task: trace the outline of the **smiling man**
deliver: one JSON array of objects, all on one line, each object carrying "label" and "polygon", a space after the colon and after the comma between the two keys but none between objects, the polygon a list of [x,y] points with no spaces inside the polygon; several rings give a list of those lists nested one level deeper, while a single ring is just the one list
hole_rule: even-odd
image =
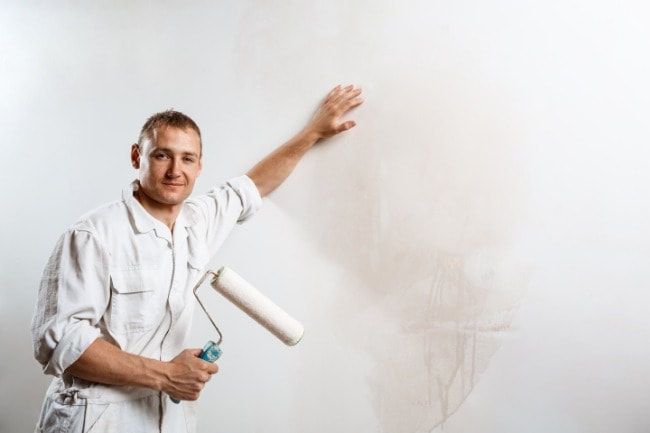
[{"label": "smiling man", "polygon": [[[185,348],[194,307],[192,290],[210,260],[235,225],[248,219],[260,208],[262,199],[284,181],[302,157],[316,142],[352,128],[354,121],[340,121],[341,116],[362,102],[360,89],[350,86],[337,86],[330,92],[304,129],[257,164],[245,175],[232,179],[204,195],[189,198],[202,167],[202,145],[200,129],[191,118],[177,111],[166,111],[150,117],[143,127],[138,142],[131,148],[131,163],[138,172],[137,179],[123,191],[122,200],[105,205],[83,216],[61,236],[44,270],[32,327],[35,356],[46,374],[55,376],[47,392],[35,431],[76,433],[97,432],[195,432],[194,406],[189,401],[196,400],[218,367],[197,357],[201,350]],[[184,401],[176,406],[169,397]]]}]

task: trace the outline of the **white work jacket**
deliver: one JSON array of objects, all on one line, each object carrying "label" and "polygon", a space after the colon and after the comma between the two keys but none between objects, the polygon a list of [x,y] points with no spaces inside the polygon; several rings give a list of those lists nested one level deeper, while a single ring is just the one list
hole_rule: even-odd
[{"label": "white work jacket", "polygon": [[[261,198],[255,184],[246,176],[239,176],[203,195],[186,199],[172,230],[149,214],[132,195],[139,185],[136,180],[124,190],[122,200],[105,205],[85,215],[61,236],[44,270],[32,325],[34,353],[45,373],[55,376],[48,390],[36,432],[66,432],[109,431],[119,424],[123,432],[194,431],[193,406],[187,402],[175,405],[157,391],[144,388],[104,385],[75,378],[64,372],[99,336],[129,353],[168,362],[182,351],[191,325],[194,303],[192,288],[203,274],[207,264],[235,225],[249,219],[261,206]],[[125,424],[125,418],[134,417],[132,426]],[[151,419],[151,426],[141,418]]]}]

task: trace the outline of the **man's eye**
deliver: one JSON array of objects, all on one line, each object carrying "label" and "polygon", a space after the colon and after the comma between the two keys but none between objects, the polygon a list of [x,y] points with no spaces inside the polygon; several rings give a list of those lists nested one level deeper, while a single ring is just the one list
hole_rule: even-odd
[{"label": "man's eye", "polygon": [[157,153],[159,154],[154,154],[154,158],[159,159],[166,159],[167,157],[167,155],[163,153]]},{"label": "man's eye", "polygon": [[186,157],[183,159],[187,162],[191,163],[195,162],[194,158],[190,157]]}]

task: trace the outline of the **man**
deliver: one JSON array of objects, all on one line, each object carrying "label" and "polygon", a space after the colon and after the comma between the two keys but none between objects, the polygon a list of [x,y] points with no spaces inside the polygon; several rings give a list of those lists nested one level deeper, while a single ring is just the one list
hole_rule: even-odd
[{"label": "man", "polygon": [[[304,129],[257,164],[245,175],[232,179],[206,195],[188,199],[202,167],[202,142],[199,128],[190,118],[179,112],[169,111],[155,114],[143,126],[138,142],[131,148],[131,163],[138,172],[137,179],[123,192],[123,200],[105,205],[85,215],[61,236],[45,268],[32,327],[35,357],[42,365],[45,373],[55,376],[47,392],[36,432],[194,432],[195,426],[194,407],[186,401],[195,399],[219,367],[198,358],[201,349],[182,349],[190,327],[194,303],[192,289],[209,261],[234,226],[250,218],[261,205],[261,200],[283,182],[306,152],[318,141],[352,128],[354,121],[341,122],[340,117],[361,102],[361,89],[336,86],[327,96]],[[169,397],[185,401],[173,405]]]}]

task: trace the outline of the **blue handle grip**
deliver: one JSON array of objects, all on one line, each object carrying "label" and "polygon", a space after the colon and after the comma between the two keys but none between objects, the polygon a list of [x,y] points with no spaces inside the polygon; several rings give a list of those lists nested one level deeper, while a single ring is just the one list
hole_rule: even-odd
[{"label": "blue handle grip", "polygon": [[219,359],[222,354],[222,351],[218,344],[212,341],[208,341],[204,346],[201,353],[198,357],[208,362],[212,363]]},{"label": "blue handle grip", "polygon": [[[201,353],[200,352],[199,358],[205,361],[212,363],[219,359],[222,354],[222,351],[218,344],[212,341],[208,341],[204,346]],[[173,402],[178,404],[180,401],[176,399],[170,397]]]}]

